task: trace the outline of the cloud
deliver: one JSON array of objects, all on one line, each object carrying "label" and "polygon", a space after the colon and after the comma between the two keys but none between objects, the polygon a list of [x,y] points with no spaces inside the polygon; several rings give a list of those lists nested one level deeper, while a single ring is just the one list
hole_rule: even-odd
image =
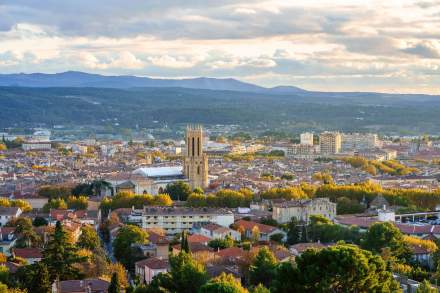
[{"label": "cloud", "polygon": [[412,54],[419,56],[423,58],[436,59],[440,58],[440,49],[436,47],[430,42],[423,42],[416,44],[402,50],[407,53]]},{"label": "cloud", "polygon": [[273,0],[153,0],[145,1],[93,0],[60,1],[56,0],[16,0],[0,2],[0,71],[5,72],[57,72],[69,70],[81,70],[109,74],[129,74],[166,77],[189,77],[194,76],[235,77],[265,85],[293,84],[311,89],[324,87],[349,90],[370,90],[375,85],[392,90],[401,86],[409,90],[407,84],[411,84],[416,92],[419,84],[408,80],[423,80],[423,92],[431,85],[432,92],[437,92],[440,63],[440,7],[437,0],[366,1],[354,0],[301,0],[295,1]]}]

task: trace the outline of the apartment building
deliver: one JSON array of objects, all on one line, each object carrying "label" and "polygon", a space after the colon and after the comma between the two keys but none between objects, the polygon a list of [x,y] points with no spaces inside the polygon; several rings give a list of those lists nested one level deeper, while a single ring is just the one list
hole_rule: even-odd
[{"label": "apartment building", "polygon": [[288,223],[293,217],[299,221],[308,222],[311,215],[320,215],[324,216],[329,219],[333,220],[336,215],[336,203],[331,202],[328,198],[314,198],[316,199],[299,200],[295,200],[287,201],[280,203],[276,203],[273,205],[272,218],[279,223]]},{"label": "apartment building", "polygon": [[342,146],[342,151],[355,151],[373,149],[380,147],[380,141],[377,134],[369,133],[351,133],[347,134],[341,134]]},{"label": "apartment building", "polygon": [[303,145],[307,145],[312,146],[313,144],[314,137],[313,133],[308,133],[308,132],[306,133],[301,133],[300,136],[300,144]]},{"label": "apartment building", "polygon": [[144,210],[132,210],[131,214],[127,217],[127,221],[138,225],[144,228],[161,228],[169,235],[180,233],[184,230],[188,231],[192,228],[194,224],[199,224],[209,222],[215,223],[224,227],[229,227],[234,221],[234,216],[231,210],[225,209],[177,207],[144,207]]},{"label": "apartment building", "polygon": [[341,134],[338,132],[324,132],[320,134],[320,149],[321,155],[332,155],[340,153],[341,149]]}]

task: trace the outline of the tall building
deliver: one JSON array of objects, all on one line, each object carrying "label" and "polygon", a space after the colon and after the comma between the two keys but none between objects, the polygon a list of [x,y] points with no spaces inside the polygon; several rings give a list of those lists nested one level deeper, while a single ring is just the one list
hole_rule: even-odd
[{"label": "tall building", "polygon": [[192,188],[200,187],[205,189],[208,185],[208,159],[207,155],[203,151],[203,131],[201,126],[188,126],[186,132],[186,139],[185,137],[186,147],[184,159],[184,164],[183,168],[185,177],[188,178],[190,184]]},{"label": "tall building", "polygon": [[343,134],[341,135],[342,139],[342,150],[345,151],[349,151],[356,150],[354,151],[372,149],[379,147],[380,147],[380,142],[378,138],[377,134],[369,133],[350,133],[348,134]]},{"label": "tall building", "polygon": [[300,144],[303,145],[313,145],[313,141],[314,137],[313,133],[308,133],[309,132],[305,133],[301,133],[300,136]]},{"label": "tall building", "polygon": [[341,134],[338,132],[324,132],[320,134],[320,151],[322,155],[332,155],[337,154],[340,152],[341,148]]}]

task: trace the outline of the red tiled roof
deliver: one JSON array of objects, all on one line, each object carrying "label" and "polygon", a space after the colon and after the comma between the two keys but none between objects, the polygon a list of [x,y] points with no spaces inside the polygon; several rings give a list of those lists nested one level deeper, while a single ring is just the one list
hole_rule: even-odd
[{"label": "red tiled roof", "polygon": [[195,234],[191,235],[190,235],[187,237],[188,243],[206,243],[210,241],[211,239],[203,235]]},{"label": "red tiled roof", "polygon": [[168,262],[167,260],[155,257],[151,257],[137,262],[135,264],[136,267],[143,267],[145,266],[151,269],[166,269],[168,266]]},{"label": "red tiled roof", "polygon": [[236,247],[229,247],[231,248],[226,248],[219,251],[216,254],[221,257],[230,258],[237,258],[242,257],[245,255],[245,251],[243,249]]},{"label": "red tiled roof", "polygon": [[267,234],[272,232],[276,230],[278,228],[271,226],[267,225],[251,221],[239,220],[235,222],[235,223],[237,227],[241,226],[243,227],[247,230],[252,231],[252,229],[256,226],[258,227],[260,232]]},{"label": "red tiled roof", "polygon": [[13,252],[16,257],[27,258],[42,258],[43,256],[40,248],[15,248],[14,247]]}]

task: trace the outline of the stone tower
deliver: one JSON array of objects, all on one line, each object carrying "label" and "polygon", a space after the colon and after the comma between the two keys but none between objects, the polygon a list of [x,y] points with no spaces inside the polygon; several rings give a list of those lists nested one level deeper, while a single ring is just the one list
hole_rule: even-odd
[{"label": "stone tower", "polygon": [[203,151],[203,132],[202,128],[199,124],[198,126],[189,126],[187,127],[185,140],[186,144],[186,148],[184,156],[184,171],[185,177],[189,179],[189,183],[193,189],[197,187],[206,188],[208,185],[208,159],[207,155]]}]

